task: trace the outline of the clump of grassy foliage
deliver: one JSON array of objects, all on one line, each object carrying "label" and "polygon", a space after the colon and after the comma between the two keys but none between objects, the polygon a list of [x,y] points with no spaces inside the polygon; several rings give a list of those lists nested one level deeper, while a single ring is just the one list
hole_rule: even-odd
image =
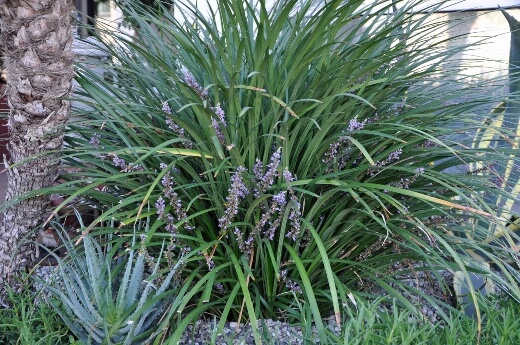
[{"label": "clump of grassy foliage", "polygon": [[[333,315],[338,324],[345,312],[342,306],[374,297],[362,287],[372,283],[382,288],[400,304],[417,314],[419,305],[410,304],[410,295],[421,295],[424,303],[451,307],[439,300],[401,282],[396,262],[421,262],[425,270],[478,271],[470,250],[492,257],[506,273],[505,278],[493,276],[515,298],[520,297],[516,277],[502,258],[517,258],[510,235],[505,240],[489,241],[495,230],[504,229],[492,206],[484,202],[488,193],[507,195],[494,183],[489,171],[471,171],[475,165],[488,166],[511,152],[473,146],[473,133],[486,124],[476,108],[492,102],[479,92],[486,84],[465,85],[448,59],[464,47],[448,48],[432,39],[435,32],[448,28],[449,23],[432,23],[429,16],[410,16],[410,5],[394,8],[397,2],[375,8],[359,0],[323,2],[284,0],[267,9],[265,1],[224,0],[206,17],[189,2],[179,2],[176,14],[144,8],[132,0],[120,4],[138,34],[131,37],[113,32],[107,49],[116,62],[109,67],[114,76],[110,81],[84,70],[78,72],[84,106],[78,121],[71,123],[65,156],[66,182],[51,191],[69,196],[65,203],[78,197],[102,210],[100,217],[82,230],[94,233],[112,232],[115,236],[131,235],[134,223],[149,217],[150,225],[139,234],[153,256],[166,238],[171,255],[190,250],[197,254],[186,261],[182,301],[167,316],[182,314],[182,321],[164,332],[174,344],[187,324],[208,314],[220,316],[219,329],[226,320],[248,320],[255,327],[257,318],[277,318],[300,323],[303,315],[294,306],[294,294],[307,304],[317,329],[324,329],[322,318]],[[95,227],[104,220],[116,220],[118,231]]]},{"label": "clump of grassy foliage", "polygon": [[66,325],[61,319],[57,311],[42,300],[41,295],[34,292],[29,284],[26,281],[25,284],[20,284],[20,288],[16,291],[9,287],[7,292],[6,307],[0,308],[0,344],[47,345],[73,344],[75,339]]},{"label": "clump of grassy foliage", "polygon": [[[395,304],[391,310],[381,311],[381,299],[370,305],[362,305],[357,309],[350,309],[344,311],[347,316],[343,323],[343,328],[339,335],[334,335],[329,332],[326,344],[347,344],[351,345],[360,344],[461,344],[509,344],[517,343],[520,339],[520,335],[516,330],[518,326],[518,318],[520,311],[519,305],[503,298],[495,298],[483,306],[483,324],[480,330],[477,320],[457,313],[452,313],[442,323],[434,324],[419,322],[413,313],[397,308]],[[273,339],[264,343],[274,343]]]}]

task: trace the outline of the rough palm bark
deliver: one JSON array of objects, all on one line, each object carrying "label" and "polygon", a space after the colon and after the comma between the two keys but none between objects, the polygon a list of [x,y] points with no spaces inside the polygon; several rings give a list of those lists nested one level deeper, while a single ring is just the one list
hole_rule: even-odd
[{"label": "rough palm bark", "polygon": [[[71,94],[73,73],[72,37],[70,25],[71,0],[0,0],[1,42],[5,56],[4,65],[7,70],[7,94],[11,109],[8,120],[10,161],[4,163],[8,168],[8,184],[6,192],[6,201],[13,200],[25,193],[52,185],[57,175],[59,160],[59,151],[62,146],[64,127],[68,118],[70,103],[67,99]],[[41,221],[48,203],[48,197],[36,196],[11,205],[4,211],[3,220],[0,224],[0,297],[8,284],[13,285],[16,277],[34,258],[34,245],[31,240],[35,239],[35,229]],[[51,154],[42,154],[55,151]]]}]

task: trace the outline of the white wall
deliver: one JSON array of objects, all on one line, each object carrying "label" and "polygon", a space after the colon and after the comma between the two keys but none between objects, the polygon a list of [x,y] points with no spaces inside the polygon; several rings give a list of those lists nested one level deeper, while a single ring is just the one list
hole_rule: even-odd
[{"label": "white wall", "polygon": [[[434,18],[454,20],[455,25],[447,31],[443,31],[436,39],[440,41],[449,37],[464,35],[458,42],[460,44],[477,44],[479,45],[466,50],[454,57],[457,61],[461,59],[467,61],[467,66],[464,66],[464,73],[468,78],[468,82],[477,81],[481,78],[488,78],[501,76],[506,77],[508,72],[508,67],[510,44],[510,29],[507,21],[501,12],[497,10],[491,11],[481,11],[447,12],[434,14]],[[508,9],[507,11],[516,18],[520,20],[520,9]],[[507,92],[505,85],[502,92]]]},{"label": "white wall", "polygon": [[[441,8],[442,11],[454,11],[477,10],[484,10],[495,9],[499,6],[503,8],[520,7],[520,0],[451,0],[444,3]],[[441,2],[438,0],[428,0],[424,2],[424,6],[434,5]]]}]

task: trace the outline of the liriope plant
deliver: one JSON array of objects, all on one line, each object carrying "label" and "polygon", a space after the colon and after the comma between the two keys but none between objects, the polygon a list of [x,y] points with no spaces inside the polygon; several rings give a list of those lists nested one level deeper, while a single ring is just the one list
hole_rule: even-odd
[{"label": "liriope plant", "polygon": [[[170,333],[174,344],[185,326],[209,310],[220,317],[219,330],[226,320],[247,320],[255,327],[258,318],[281,318],[300,323],[303,316],[295,309],[295,298],[308,305],[319,332],[326,331],[322,319],[331,315],[339,322],[342,308],[379,293],[378,286],[402,305],[418,313],[418,306],[410,302],[412,295],[420,295],[423,302],[451,307],[447,301],[406,285],[397,276],[413,272],[415,262],[422,262],[421,270],[462,270],[466,275],[475,268],[467,249],[479,249],[500,260],[511,253],[480,241],[497,218],[494,207],[481,195],[496,191],[482,175],[466,173],[473,164],[487,164],[505,156],[490,148],[472,147],[475,132],[483,126],[477,108],[495,100],[483,98],[459,101],[485,87],[486,82],[464,89],[454,77],[458,72],[448,59],[465,47],[448,48],[431,38],[439,31],[449,27],[449,23],[432,23],[429,16],[411,16],[411,5],[366,6],[362,0],[321,2],[284,0],[267,7],[266,1],[222,0],[205,15],[190,2],[179,1],[172,14],[165,9],[157,13],[128,0],[119,4],[137,32],[131,37],[114,32],[106,50],[114,57],[113,80],[106,80],[84,69],[79,71],[83,109],[79,121],[70,124],[64,182],[51,191],[94,202],[103,214],[83,231],[96,232],[96,222],[115,219],[120,237],[134,230],[131,224],[150,217],[150,227],[141,233],[151,239],[148,251],[155,252],[160,239],[168,238],[176,251],[198,247],[198,256],[186,264],[195,299],[185,307],[181,323]],[[513,278],[509,283],[512,293],[518,293]],[[471,239],[456,234],[472,232]]]}]

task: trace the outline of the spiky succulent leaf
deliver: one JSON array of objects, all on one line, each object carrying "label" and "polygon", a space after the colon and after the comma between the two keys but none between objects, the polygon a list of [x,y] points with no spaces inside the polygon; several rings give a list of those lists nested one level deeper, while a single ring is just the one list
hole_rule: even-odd
[{"label": "spiky succulent leaf", "polygon": [[[173,297],[173,290],[167,291],[171,287],[171,281],[181,263],[180,260],[163,279],[159,289],[155,288],[158,267],[156,264],[149,278],[142,280],[146,273],[145,254],[140,253],[132,246],[126,253],[120,250],[108,250],[106,254],[97,239],[87,234],[83,239],[83,246],[81,250],[72,246],[68,246],[70,260],[65,261],[56,256],[59,263],[57,275],[47,290],[55,297],[51,302],[57,309],[60,315],[78,338],[99,344],[109,340],[117,343],[122,342],[126,344],[143,344],[152,337],[168,301]],[[120,260],[115,260],[114,254],[121,255]],[[115,296],[112,291],[118,291]],[[116,249],[121,245],[116,245]]]}]

